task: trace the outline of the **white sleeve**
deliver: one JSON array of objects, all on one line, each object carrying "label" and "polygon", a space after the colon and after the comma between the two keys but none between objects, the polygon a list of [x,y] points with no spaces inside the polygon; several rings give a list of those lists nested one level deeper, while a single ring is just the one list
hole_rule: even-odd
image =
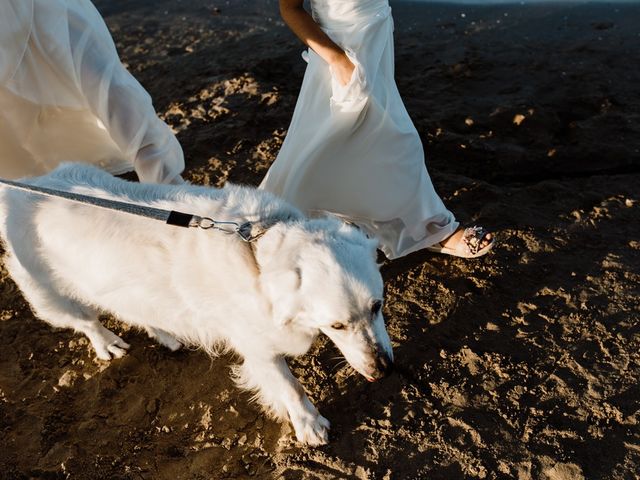
[{"label": "white sleeve", "polygon": [[136,172],[142,182],[155,183],[168,183],[174,181],[184,169],[184,160],[182,148],[170,128],[156,115],[150,96],[140,84],[124,67],[121,63],[111,36],[102,18],[93,5],[87,1],[92,11],[83,11],[80,18],[70,10],[69,14],[77,18],[69,18],[69,38],[76,76],[76,82],[86,101],[87,105],[100,120],[123,153],[133,164]]}]

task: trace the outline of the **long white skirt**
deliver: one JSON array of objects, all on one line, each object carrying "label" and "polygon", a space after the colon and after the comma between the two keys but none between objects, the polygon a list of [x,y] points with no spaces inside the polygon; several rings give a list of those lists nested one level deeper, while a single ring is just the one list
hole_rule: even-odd
[{"label": "long white skirt", "polygon": [[116,174],[135,169],[143,182],[170,182],[185,168],[182,149],[168,126],[157,117],[148,94],[120,62],[114,43],[102,18],[89,0],[0,0],[0,176],[11,178],[43,174],[53,169],[62,161],[78,161],[93,164]]},{"label": "long white skirt", "polygon": [[394,80],[393,23],[387,0],[315,0],[311,2],[314,18],[333,41],[346,50],[356,67],[350,83],[343,88],[333,76],[328,65],[313,50],[308,50],[308,64],[289,130],[281,150],[260,186],[282,197],[308,213],[331,212],[357,224],[379,240],[381,249],[390,258],[396,258],[441,241],[453,233],[458,225],[435,191],[426,170],[421,140],[403,104]]}]

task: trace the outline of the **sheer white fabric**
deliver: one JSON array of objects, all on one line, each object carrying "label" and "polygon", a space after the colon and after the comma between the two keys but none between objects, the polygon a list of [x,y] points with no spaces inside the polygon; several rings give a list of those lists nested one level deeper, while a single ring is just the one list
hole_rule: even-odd
[{"label": "sheer white fabric", "polygon": [[171,130],[156,115],[149,95],[120,62],[114,43],[102,18],[89,0],[0,0],[0,175],[9,178],[44,174],[62,161],[79,161],[93,164],[116,174],[135,169],[142,182],[172,182],[184,169],[183,152]]},{"label": "sheer white fabric", "polygon": [[396,258],[441,241],[453,233],[458,225],[435,191],[425,167],[423,148],[418,134],[402,102],[394,79],[393,22],[387,0],[311,0],[313,18],[331,38],[346,51],[356,66],[351,82],[344,87],[334,78],[327,64],[311,50],[305,53],[308,64],[289,130],[278,157],[259,186],[282,197],[307,212],[331,212],[357,224],[379,240],[380,247],[389,258]]}]

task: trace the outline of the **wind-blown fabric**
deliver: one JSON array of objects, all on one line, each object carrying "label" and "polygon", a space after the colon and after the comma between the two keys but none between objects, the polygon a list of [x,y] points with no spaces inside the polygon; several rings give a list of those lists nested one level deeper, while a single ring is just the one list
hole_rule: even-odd
[{"label": "wind-blown fabric", "polygon": [[111,36],[101,16],[89,0],[0,0],[0,175],[9,178],[45,174],[63,161],[77,161],[94,164],[116,175],[135,169],[142,182],[169,182],[175,179],[184,168],[183,152],[177,140],[167,125],[157,117],[149,95],[121,63]]},{"label": "wind-blown fabric", "polygon": [[454,232],[458,224],[435,191],[425,167],[423,147],[418,134],[403,104],[394,79],[393,22],[387,0],[311,0],[312,16],[330,38],[343,48],[356,66],[350,82],[345,86],[340,85],[327,64],[311,49],[303,55],[308,62],[300,93],[286,138],[276,159],[259,187],[273,192],[306,212],[330,212],[357,224],[379,240],[381,249],[390,258],[397,258],[443,240]]}]

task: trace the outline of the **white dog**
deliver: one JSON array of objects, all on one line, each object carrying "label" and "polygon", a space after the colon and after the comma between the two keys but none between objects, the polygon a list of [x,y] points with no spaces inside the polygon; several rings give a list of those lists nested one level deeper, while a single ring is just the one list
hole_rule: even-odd
[{"label": "white dog", "polygon": [[392,349],[381,312],[384,285],[375,261],[376,243],[357,229],[332,218],[307,219],[293,207],[265,192],[238,186],[216,189],[186,185],[178,186],[140,184],[123,181],[92,167],[67,163],[48,175],[28,180],[29,184],[169,210],[175,210],[224,221],[259,222],[269,226],[261,237],[249,245],[237,236],[218,231],[170,226],[160,221],[61,199],[2,188],[0,205],[1,231],[6,247],[6,266],[38,317],[56,327],[72,328],[87,335],[100,359],[123,356],[129,345],[98,322],[98,312],[109,312],[128,324],[143,328],[156,340],[174,351],[183,344],[197,345],[213,355],[221,348],[231,348],[243,357],[243,363],[235,369],[238,385],[255,392],[258,400],[279,419],[289,418],[299,441],[313,445],[327,443],[329,422],[319,414],[287,367],[284,357],[304,354],[321,331],[337,345],[352,367],[372,382],[386,374],[392,366]]}]

